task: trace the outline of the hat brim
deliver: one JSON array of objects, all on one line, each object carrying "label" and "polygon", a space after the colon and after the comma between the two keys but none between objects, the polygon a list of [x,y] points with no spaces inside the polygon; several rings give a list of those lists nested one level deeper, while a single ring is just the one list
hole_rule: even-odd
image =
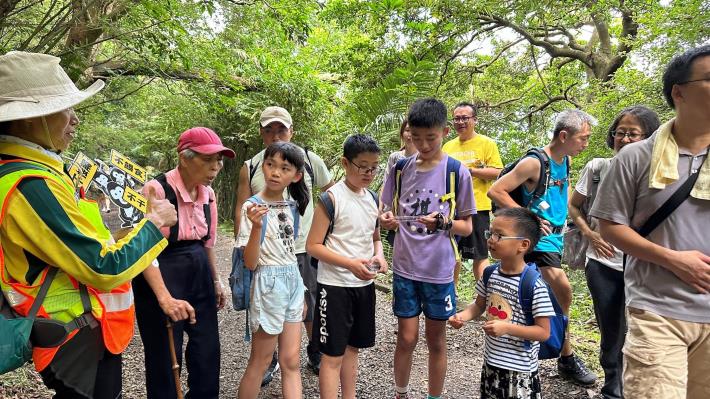
[{"label": "hat brim", "polygon": [[236,155],[234,151],[222,145],[216,144],[206,144],[202,145],[193,147],[188,147],[193,151],[201,154],[208,155],[219,153],[230,158],[235,158]]},{"label": "hat brim", "polygon": [[261,121],[261,127],[265,127],[269,125],[270,123],[274,122],[278,122],[284,125],[287,129],[291,127],[291,124],[281,118],[271,118],[264,121]]},{"label": "hat brim", "polygon": [[4,104],[0,105],[0,122],[28,119],[49,115],[71,108],[93,96],[103,89],[106,84],[101,80],[97,80],[92,85],[85,89],[74,93],[63,95],[41,98],[38,102],[18,101],[11,101]]}]

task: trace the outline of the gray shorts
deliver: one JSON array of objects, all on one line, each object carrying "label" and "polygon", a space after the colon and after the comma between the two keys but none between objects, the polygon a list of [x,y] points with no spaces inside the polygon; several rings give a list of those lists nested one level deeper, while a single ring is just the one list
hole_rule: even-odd
[{"label": "gray shorts", "polygon": [[313,322],[317,291],[317,269],[310,264],[311,256],[306,253],[299,253],[301,254],[296,254],[299,271],[301,275],[304,284],[308,290],[305,294],[304,300],[308,307],[304,322]]}]

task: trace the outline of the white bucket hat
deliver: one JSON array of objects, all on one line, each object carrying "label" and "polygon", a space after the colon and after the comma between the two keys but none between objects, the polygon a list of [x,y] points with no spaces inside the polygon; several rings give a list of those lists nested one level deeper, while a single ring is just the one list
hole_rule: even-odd
[{"label": "white bucket hat", "polygon": [[0,57],[0,122],[26,119],[49,115],[73,107],[94,95],[104,87],[104,81],[98,80],[83,91],[79,90],[59,64],[60,58],[44,54],[12,51]]}]

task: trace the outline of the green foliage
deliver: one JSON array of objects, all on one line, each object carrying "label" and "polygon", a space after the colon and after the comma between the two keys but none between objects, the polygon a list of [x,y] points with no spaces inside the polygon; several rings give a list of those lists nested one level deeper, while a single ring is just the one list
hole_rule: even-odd
[{"label": "green foliage", "polygon": [[292,111],[296,142],[313,148],[331,166],[337,165],[343,139],[354,131],[374,134],[384,149],[383,157],[399,146],[397,131],[411,101],[424,96],[437,96],[450,106],[463,99],[480,105],[477,130],[498,140],[504,161],[511,161],[529,147],[547,142],[555,112],[571,107],[580,107],[600,119],[591,147],[573,162],[578,169],[591,157],[610,155],[603,142],[606,129],[619,110],[633,104],[645,104],[658,111],[664,120],[672,115],[659,93],[662,68],[676,52],[710,39],[710,9],[704,0],[621,2],[612,0],[539,2],[523,1],[424,0],[326,1],[305,0],[260,2],[223,0],[193,2],[156,0],[98,0],[91,2],[12,0],[0,9],[0,50],[42,51],[60,56],[71,76],[80,80],[82,86],[97,78],[108,80],[108,86],[99,96],[78,110],[83,121],[71,153],[80,149],[91,156],[105,158],[111,147],[127,154],[142,164],[161,170],[174,166],[176,136],[190,126],[203,125],[215,129],[238,154],[237,160],[227,162],[215,185],[221,198],[220,217],[230,219],[236,177],[243,161],[262,148],[257,121],[260,111],[267,105],[281,105]]}]

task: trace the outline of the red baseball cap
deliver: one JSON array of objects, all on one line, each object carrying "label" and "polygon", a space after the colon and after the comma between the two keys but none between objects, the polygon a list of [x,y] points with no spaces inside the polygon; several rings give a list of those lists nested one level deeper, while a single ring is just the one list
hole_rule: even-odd
[{"label": "red baseball cap", "polygon": [[177,151],[180,152],[186,149],[190,149],[201,154],[211,155],[216,153],[220,153],[225,156],[233,159],[236,155],[234,151],[224,146],[218,136],[213,130],[203,127],[193,127],[183,132],[180,136],[178,142]]}]

